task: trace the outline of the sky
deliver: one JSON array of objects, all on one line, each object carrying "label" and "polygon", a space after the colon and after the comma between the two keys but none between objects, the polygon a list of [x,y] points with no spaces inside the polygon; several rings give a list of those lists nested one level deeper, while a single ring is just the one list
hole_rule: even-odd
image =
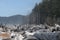
[{"label": "sky", "polygon": [[19,15],[25,15],[29,14],[32,10],[34,8],[35,4],[41,2],[41,0],[0,0],[0,16],[6,16]]}]

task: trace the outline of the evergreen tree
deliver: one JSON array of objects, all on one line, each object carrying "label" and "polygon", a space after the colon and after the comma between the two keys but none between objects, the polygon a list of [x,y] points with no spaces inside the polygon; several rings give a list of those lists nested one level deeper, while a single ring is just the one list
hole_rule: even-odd
[{"label": "evergreen tree", "polygon": [[60,0],[43,0],[43,2],[38,4],[36,4],[36,5],[32,11],[32,13],[30,15],[30,23],[35,24],[45,24],[43,23],[47,21],[47,17],[49,17],[51,21],[49,21],[50,24],[56,22],[53,20],[56,20],[59,16],[60,18]]}]

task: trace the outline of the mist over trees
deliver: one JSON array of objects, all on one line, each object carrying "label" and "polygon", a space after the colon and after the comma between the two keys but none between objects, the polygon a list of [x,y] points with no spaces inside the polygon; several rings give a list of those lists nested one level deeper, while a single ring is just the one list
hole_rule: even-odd
[{"label": "mist over trees", "polygon": [[60,20],[59,22],[60,18],[60,0],[43,0],[42,3],[36,4],[31,13],[29,16],[29,24],[44,24],[45,23],[49,25],[54,25],[56,23],[60,24]]}]

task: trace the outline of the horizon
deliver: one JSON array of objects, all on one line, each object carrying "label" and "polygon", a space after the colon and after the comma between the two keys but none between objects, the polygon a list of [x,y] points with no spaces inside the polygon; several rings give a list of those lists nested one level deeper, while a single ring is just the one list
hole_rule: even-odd
[{"label": "horizon", "polygon": [[3,17],[7,17],[15,15],[26,15],[30,14],[36,3],[38,4],[39,3],[43,1],[41,0],[24,0],[26,1],[22,0],[0,0],[0,16]]},{"label": "horizon", "polygon": [[1,17],[6,17],[17,16],[28,16],[26,15],[14,14],[16,15],[5,16],[0,16]]}]

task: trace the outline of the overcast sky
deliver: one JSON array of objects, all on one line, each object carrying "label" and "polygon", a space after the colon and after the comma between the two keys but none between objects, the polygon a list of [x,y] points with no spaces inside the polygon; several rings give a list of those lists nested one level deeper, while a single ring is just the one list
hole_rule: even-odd
[{"label": "overcast sky", "polygon": [[21,15],[25,15],[29,14],[34,7],[36,3],[38,3],[42,1],[40,0],[0,0],[0,16],[8,16],[17,15],[15,14],[19,15],[17,14]]}]

